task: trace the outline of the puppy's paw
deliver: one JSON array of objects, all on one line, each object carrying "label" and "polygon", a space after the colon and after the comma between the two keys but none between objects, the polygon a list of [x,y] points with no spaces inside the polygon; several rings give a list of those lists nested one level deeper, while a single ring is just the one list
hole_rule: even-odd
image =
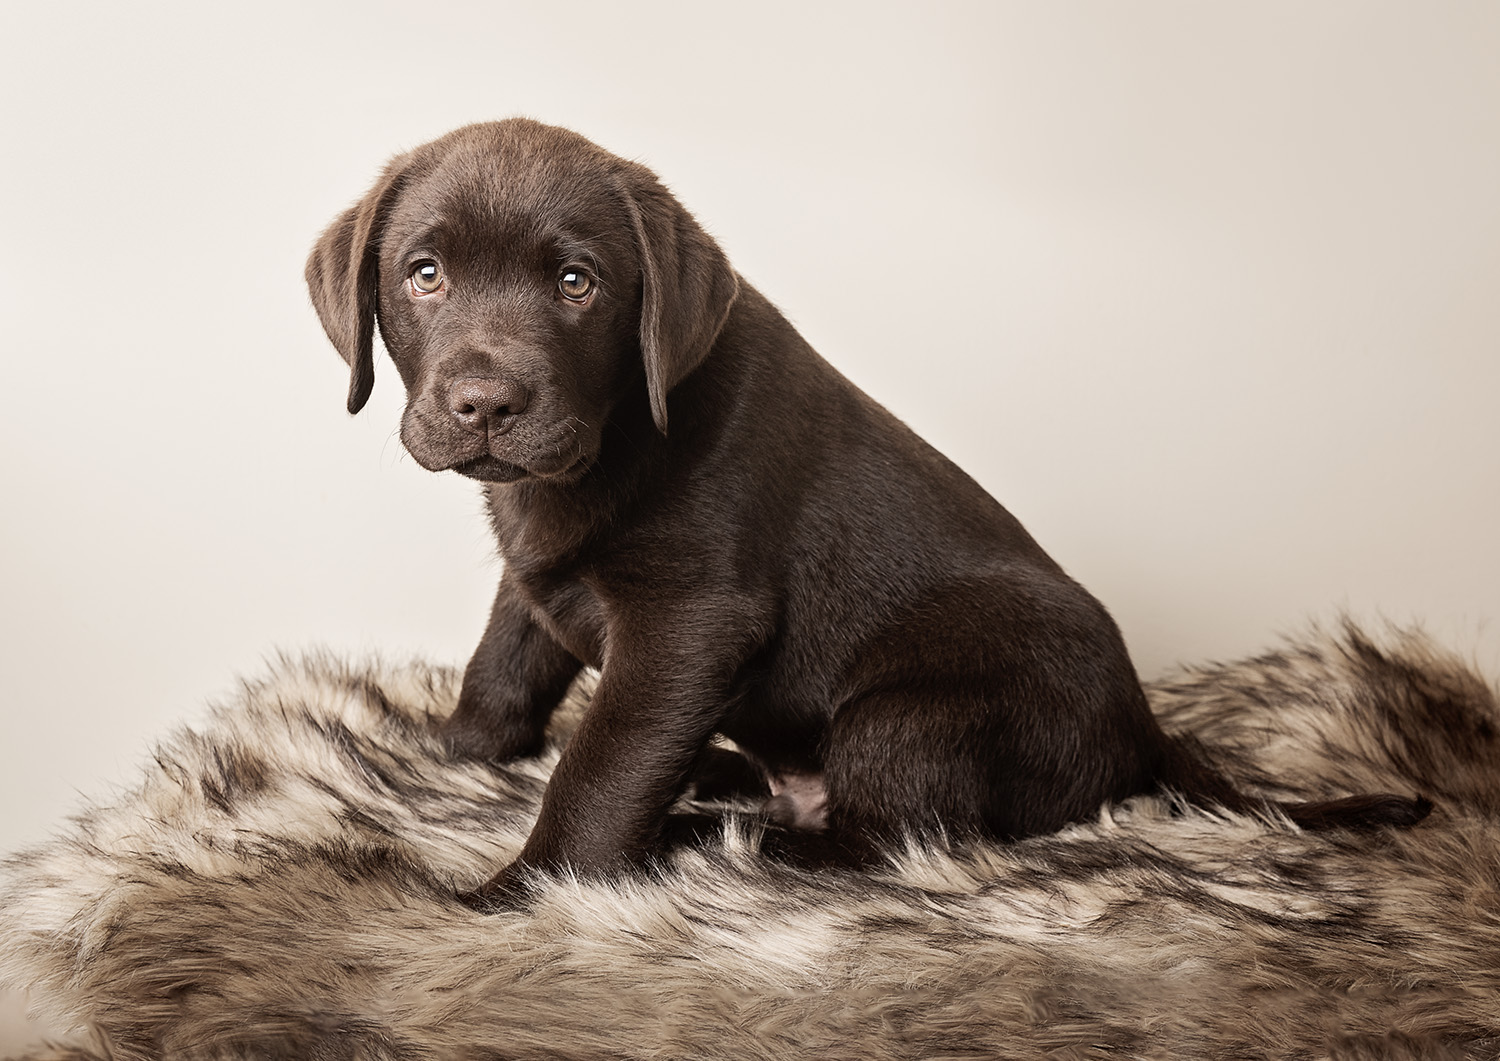
[{"label": "puppy's paw", "polygon": [[664,852],[684,847],[699,848],[723,842],[725,822],[724,815],[694,811],[675,811],[668,814],[662,825],[658,838],[657,847]]},{"label": "puppy's paw", "polygon": [[506,912],[525,912],[530,910],[534,891],[526,873],[513,863],[479,888],[458,894],[457,898],[460,903],[480,913],[487,914]]},{"label": "puppy's paw", "polygon": [[536,755],[544,748],[543,734],[499,729],[456,717],[434,720],[433,730],[449,756],[456,759],[466,759],[498,764]]}]

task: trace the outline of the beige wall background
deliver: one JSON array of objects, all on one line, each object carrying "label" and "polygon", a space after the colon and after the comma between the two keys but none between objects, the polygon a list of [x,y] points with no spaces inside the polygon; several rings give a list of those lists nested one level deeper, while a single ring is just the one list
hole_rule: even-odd
[{"label": "beige wall background", "polygon": [[1250,653],[1338,608],[1428,627],[1496,670],[1500,589],[1500,5],[1450,2],[1051,2],[494,4],[406,1],[352,4],[6,4],[0,12],[0,720],[0,852],[40,839],[79,800],[129,780],[157,735],[194,718],[282,647],[464,660],[477,639],[498,572],[472,484],[420,471],[395,440],[400,386],[382,364],[372,405],[355,420],[343,413],[345,370],[321,334],[300,281],[304,253],[321,227],[362,192],[387,157],[465,122],[522,113],[570,126],[655,168],[824,354],[976,476],[1115,612],[1147,677],[1179,663]]}]

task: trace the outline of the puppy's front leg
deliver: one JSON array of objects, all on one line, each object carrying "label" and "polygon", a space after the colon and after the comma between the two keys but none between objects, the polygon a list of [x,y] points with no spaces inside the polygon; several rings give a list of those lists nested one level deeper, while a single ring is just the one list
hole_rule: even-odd
[{"label": "puppy's front leg", "polygon": [[547,721],[581,668],[581,663],[535,622],[520,591],[502,579],[485,633],[467,667],[456,711],[443,723],[441,733],[454,753],[497,761],[502,761],[536,754],[541,749]]},{"label": "puppy's front leg", "polygon": [[[681,791],[689,770],[721,719],[727,704],[728,684],[719,678],[727,668],[702,664],[724,649],[701,647],[703,655],[691,663],[681,654],[611,652],[588,710],[559,761],[544,796],[539,817],[518,859],[474,895],[479,904],[490,898],[501,901],[519,889],[526,870],[569,868],[588,877],[639,864],[651,852],[668,809]],[[635,645],[650,644],[652,638],[637,638]]]}]

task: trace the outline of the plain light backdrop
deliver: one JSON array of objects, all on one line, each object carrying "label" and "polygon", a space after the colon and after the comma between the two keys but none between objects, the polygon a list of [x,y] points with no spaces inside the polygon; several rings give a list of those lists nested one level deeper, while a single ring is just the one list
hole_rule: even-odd
[{"label": "plain light backdrop", "polygon": [[973,474],[1114,611],[1147,678],[1176,664],[1249,654],[1338,609],[1427,626],[1489,667],[1500,655],[1500,147],[1500,6],[1491,3],[1259,2],[558,3],[6,4],[0,12],[0,808],[0,853],[41,838],[79,800],[129,780],[155,740],[281,650],[313,646],[463,662],[478,638],[498,571],[473,484],[420,470],[395,439],[400,384],[382,361],[371,406],[353,420],[343,411],[346,369],[323,337],[300,281],[304,256],[321,228],[364,191],[387,157],[466,122],[522,114],[566,125],[654,168],[821,352]]}]

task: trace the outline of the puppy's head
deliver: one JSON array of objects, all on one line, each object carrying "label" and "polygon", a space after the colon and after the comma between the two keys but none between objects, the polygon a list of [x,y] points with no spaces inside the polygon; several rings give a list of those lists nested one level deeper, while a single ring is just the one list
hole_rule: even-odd
[{"label": "puppy's head", "polygon": [[498,482],[531,477],[566,480],[585,471],[599,451],[603,426],[620,401],[644,398],[660,431],[667,431],[667,395],[708,355],[737,294],[737,279],[721,251],[647,169],[614,156],[572,132],[520,119],[465,127],[393,160],[367,195],[323,232],[309,259],[305,277],[326,333],[352,371],[347,405],[352,414],[364,406],[373,386],[373,342],[376,324],[408,392],[401,439],[421,466]]}]

